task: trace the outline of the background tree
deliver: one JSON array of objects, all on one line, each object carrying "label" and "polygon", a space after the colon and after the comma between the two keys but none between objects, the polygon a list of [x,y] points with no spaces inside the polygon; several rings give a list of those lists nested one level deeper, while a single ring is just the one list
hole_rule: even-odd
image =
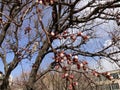
[{"label": "background tree", "polygon": [[[32,62],[30,73],[27,81],[25,84],[24,90],[35,90],[36,81],[38,80],[37,75],[40,66],[45,57],[51,52],[54,60],[49,68],[40,75],[43,75],[52,69],[57,69],[63,72],[64,78],[68,78],[70,72],[73,65],[78,71],[81,67],[85,73],[86,70],[92,72],[97,77],[100,73],[93,70],[88,67],[88,60],[96,59],[97,60],[104,57],[109,58],[115,62],[119,65],[119,59],[113,57],[112,55],[119,54],[120,52],[119,44],[120,38],[118,27],[120,22],[119,12],[120,2],[119,0],[86,0],[88,1],[80,0],[25,0],[2,0],[0,3],[1,8],[0,9],[0,56],[4,66],[4,75],[3,82],[1,86],[1,90],[9,90],[9,82],[8,80],[11,73],[19,64],[25,61]],[[103,42],[107,37],[113,41],[109,46],[105,47],[103,46]],[[116,46],[118,50],[111,52],[106,51],[112,46]],[[10,52],[14,56],[9,62],[6,58]],[[105,33],[108,32],[110,36],[104,37],[100,37],[99,33]],[[69,80],[71,90],[75,87],[71,84],[71,80]],[[115,29],[118,33],[111,34]],[[108,27],[112,25],[111,32]],[[109,79],[111,78],[104,74],[103,75],[108,77]],[[59,43],[57,45],[54,43]],[[103,27],[103,29],[100,28]]]},{"label": "background tree", "polygon": [[[49,72],[42,77],[38,80],[37,81],[35,85],[35,90],[67,90],[71,87],[68,88],[68,81],[67,79],[63,79],[62,75],[64,74],[61,72],[57,72],[51,71],[53,72]],[[77,80],[75,81],[74,82],[74,85],[77,84],[75,87],[75,90],[87,90],[85,89],[89,90],[93,90],[93,85],[95,85],[95,82],[91,81],[93,80],[93,76],[89,73],[89,75],[84,75],[85,73],[84,74],[81,72],[74,72],[75,76],[72,76],[72,74],[71,74],[71,78],[74,78],[74,81],[75,79]],[[28,80],[23,79],[27,76],[25,76],[26,74],[29,78],[29,73],[25,73],[23,74],[15,79],[14,78],[14,83],[12,87],[11,85],[12,90],[22,89],[25,85],[25,82]],[[38,77],[40,74],[39,72]]]}]

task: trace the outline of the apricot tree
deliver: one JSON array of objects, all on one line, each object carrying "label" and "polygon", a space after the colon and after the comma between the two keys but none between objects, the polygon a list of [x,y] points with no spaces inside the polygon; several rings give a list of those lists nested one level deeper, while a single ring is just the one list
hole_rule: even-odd
[{"label": "apricot tree", "polygon": [[[119,18],[120,13],[119,9],[120,5],[120,0],[85,0],[87,1],[81,0],[15,0],[1,0],[0,3],[1,8],[0,9],[0,54],[1,60],[4,66],[4,75],[3,82],[1,86],[1,90],[9,90],[9,84],[8,80],[11,73],[18,66],[20,62],[27,61],[32,62],[29,78],[25,84],[24,90],[35,90],[34,86],[35,86],[36,81],[46,73],[52,70],[59,71],[63,73],[63,78],[69,80],[69,89],[74,89],[74,85],[78,85],[73,81],[73,75],[70,74],[70,71],[74,68],[76,72],[80,72],[86,75],[85,72],[90,71],[93,75],[98,76],[102,75],[110,79],[112,79],[108,73],[100,73],[92,69],[87,65],[89,64],[88,60],[96,59],[98,60],[103,57],[109,58],[115,62],[119,65],[119,59],[113,58],[113,55],[120,53],[119,43],[120,37],[119,30],[113,34],[114,30],[117,29],[120,24],[120,16]],[[41,64],[44,59],[49,53],[53,53],[53,59],[54,61],[50,64],[50,68],[45,71],[38,78],[37,75],[38,71]],[[112,39],[112,43],[106,47],[103,46],[103,41],[107,38]],[[114,45],[117,49],[117,51],[109,52],[107,50]],[[9,53],[13,54],[13,58],[9,61],[7,59]],[[112,26],[111,30],[108,30],[110,26]],[[102,41],[98,43],[96,41]],[[107,35],[107,37],[103,36]]]}]

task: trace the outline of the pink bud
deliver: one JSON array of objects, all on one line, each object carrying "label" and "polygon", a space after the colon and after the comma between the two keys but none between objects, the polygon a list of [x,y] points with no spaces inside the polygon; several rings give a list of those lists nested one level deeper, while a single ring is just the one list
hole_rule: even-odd
[{"label": "pink bud", "polygon": [[83,37],[83,38],[85,41],[88,40],[89,37],[86,35],[84,36]]},{"label": "pink bud", "polygon": [[108,79],[111,80],[114,78],[111,76],[110,75]]},{"label": "pink bud", "polygon": [[95,71],[92,72],[94,76],[99,77],[99,73]]},{"label": "pink bud", "polygon": [[73,86],[70,84],[68,88],[71,90],[73,89]]},{"label": "pink bud", "polygon": [[41,5],[43,3],[42,0],[38,0]]},{"label": "pink bud", "polygon": [[63,34],[67,34],[68,32],[69,31],[64,31]]},{"label": "pink bud", "polygon": [[73,55],[71,54],[67,54],[66,57],[69,58]]},{"label": "pink bud", "polygon": [[76,86],[78,85],[78,82],[73,82],[73,85]]},{"label": "pink bud", "polygon": [[77,36],[81,36],[81,33],[83,32],[78,32]]},{"label": "pink bud", "polygon": [[76,36],[73,34],[73,36],[72,34],[70,38],[73,40],[76,40]]},{"label": "pink bud", "polygon": [[63,57],[64,55],[65,54],[61,52],[60,55],[60,57]]},{"label": "pink bud", "polygon": [[53,32],[50,33],[52,34],[50,35],[55,36],[55,33]]},{"label": "pink bud", "polygon": [[83,70],[87,70],[87,67],[85,66],[83,66]]},{"label": "pink bud", "polygon": [[71,64],[73,63],[69,60],[68,59],[67,64],[71,65],[69,64]]},{"label": "pink bud", "polygon": [[57,36],[60,40],[64,38],[63,37],[59,35],[60,36]]},{"label": "pink bud", "polygon": [[69,74],[68,73],[64,73],[63,75],[62,73],[62,78],[65,78],[69,76]]},{"label": "pink bud", "polygon": [[81,31],[81,36],[85,36],[84,35]]},{"label": "pink bud", "polygon": [[59,65],[57,65],[56,64],[55,69],[59,69]]},{"label": "pink bud", "polygon": [[54,3],[53,0],[50,0],[50,4],[53,4]]},{"label": "pink bud", "polygon": [[65,60],[68,58],[65,56],[62,58]]},{"label": "pink bud", "polygon": [[67,70],[67,67],[66,68],[65,66],[61,68],[65,71]]},{"label": "pink bud", "polygon": [[65,73],[64,76],[67,77],[68,75],[68,73]]},{"label": "pink bud", "polygon": [[79,59],[78,58],[77,54],[76,56],[74,56],[75,59]]},{"label": "pink bud", "polygon": [[78,59],[73,58],[73,63],[77,63],[78,61]]},{"label": "pink bud", "polygon": [[66,75],[62,74],[62,78],[65,78],[65,76]]},{"label": "pink bud", "polygon": [[80,69],[81,67],[79,63],[77,65],[77,69]]},{"label": "pink bud", "polygon": [[64,40],[65,39],[69,36],[63,36]]},{"label": "pink bud", "polygon": [[61,62],[64,62],[64,59],[61,59]]},{"label": "pink bud", "polygon": [[80,67],[83,67],[84,66],[83,63],[80,63]]},{"label": "pink bud", "polygon": [[69,75],[69,78],[72,79],[75,77],[73,75]]},{"label": "pink bud", "polygon": [[86,61],[81,62],[85,65],[89,63]]},{"label": "pink bud", "polygon": [[110,75],[110,73],[108,72],[106,72],[106,75]]}]

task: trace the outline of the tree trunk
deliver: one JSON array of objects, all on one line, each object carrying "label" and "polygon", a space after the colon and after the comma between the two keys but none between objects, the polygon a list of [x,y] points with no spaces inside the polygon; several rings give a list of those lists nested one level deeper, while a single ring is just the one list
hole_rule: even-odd
[{"label": "tree trunk", "polygon": [[29,76],[29,79],[27,84],[24,88],[23,90],[35,90],[34,85],[36,81],[36,78],[37,72],[42,61],[44,57],[47,52],[47,51],[49,48],[49,43],[46,41],[48,40],[44,41],[43,46],[40,50],[38,55],[36,59],[34,64],[33,64],[31,72]]},{"label": "tree trunk", "polygon": [[3,79],[3,82],[1,86],[0,85],[0,90],[11,90],[9,85],[9,81],[7,79]]}]

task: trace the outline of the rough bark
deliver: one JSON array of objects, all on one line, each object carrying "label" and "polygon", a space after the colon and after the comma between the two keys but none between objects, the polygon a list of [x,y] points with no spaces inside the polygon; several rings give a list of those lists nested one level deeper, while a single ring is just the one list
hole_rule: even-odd
[{"label": "rough bark", "polygon": [[44,41],[43,47],[40,49],[39,54],[36,59],[34,64],[33,64],[31,72],[29,78],[28,83],[24,89],[25,90],[34,90],[34,85],[36,81],[36,78],[37,72],[42,61],[44,57],[47,52],[47,51],[49,48],[49,43],[46,41],[48,40]]}]

